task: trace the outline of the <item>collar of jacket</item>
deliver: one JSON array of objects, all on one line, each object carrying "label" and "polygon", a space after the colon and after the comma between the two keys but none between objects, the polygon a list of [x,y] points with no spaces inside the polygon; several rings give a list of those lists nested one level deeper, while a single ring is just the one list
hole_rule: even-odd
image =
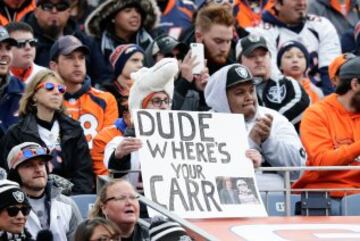
[{"label": "collar of jacket", "polygon": [[91,86],[91,80],[89,76],[86,76],[82,86],[81,89],[76,92],[72,94],[71,94],[67,92],[65,93],[64,98],[66,100],[73,99],[77,99],[81,97],[84,94],[90,90]]}]

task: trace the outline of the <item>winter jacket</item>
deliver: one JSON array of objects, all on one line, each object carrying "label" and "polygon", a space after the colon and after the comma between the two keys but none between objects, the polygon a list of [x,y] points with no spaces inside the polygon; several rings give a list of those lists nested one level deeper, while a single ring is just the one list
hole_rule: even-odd
[{"label": "winter jacket", "polygon": [[337,31],[339,36],[340,36],[349,30],[353,31],[356,24],[360,19],[359,17],[359,13],[357,9],[358,5],[356,0],[350,0],[350,8],[349,12],[345,16],[335,8],[332,5],[330,0],[312,0],[314,1],[309,1],[308,10],[309,13],[324,17],[328,19],[333,24]]},{"label": "winter jacket", "polygon": [[[92,193],[94,184],[92,165],[88,146],[82,129],[79,123],[68,117],[63,114],[57,114],[56,117],[60,126],[60,142],[61,150],[58,154],[62,160],[61,165],[53,170],[53,173],[68,179],[74,184],[73,191],[72,189],[73,194],[77,194]],[[3,138],[1,144],[2,148],[0,157],[3,162],[7,160],[7,156],[13,146],[25,142],[35,142],[41,144],[42,146],[46,146],[44,142],[40,137],[35,114],[29,113],[16,124],[10,128]],[[3,165],[8,169],[7,164],[3,163]]]},{"label": "winter jacket", "polygon": [[[79,225],[82,220],[81,215],[79,209],[75,203],[72,199],[61,194],[59,189],[55,186],[48,182],[46,189],[45,206],[47,208],[46,212],[48,212],[50,218],[49,229],[53,235],[53,241],[71,241],[78,225]],[[27,228],[34,238],[36,237],[38,232],[42,229],[39,219],[32,209],[29,215],[26,225]]]},{"label": "winter jacket", "polygon": [[[305,111],[300,129],[301,138],[308,155],[308,159],[306,165],[311,166],[358,166],[360,163],[360,114],[347,111],[339,101],[337,93],[326,97],[321,101],[311,106]],[[360,188],[360,171],[352,170],[347,170],[343,171],[305,171],[303,175],[293,186],[295,188]],[[331,192],[332,197],[342,197],[345,192]],[[349,191],[347,195],[352,194]]]},{"label": "winter jacket", "polygon": [[[64,30],[64,35],[72,35],[79,39],[83,44],[87,46],[90,51],[86,59],[86,63],[87,73],[91,78],[93,82],[92,84],[96,83],[100,84],[104,82],[110,82],[112,77],[112,71],[111,66],[107,65],[98,45],[94,38],[88,36],[80,30],[76,22],[71,19],[69,19],[67,24]],[[34,62],[41,66],[48,67],[50,60],[50,50],[53,44],[56,40],[45,34],[43,29],[39,25],[33,13],[29,13],[31,14],[26,15],[23,21],[31,25],[34,31],[34,37],[38,39],[37,54]]]},{"label": "winter jacket", "polygon": [[8,7],[4,1],[0,1],[0,26],[5,26],[9,23],[15,21],[15,22],[19,22],[24,16],[30,12],[32,12],[36,7],[36,0],[24,0],[21,7],[15,10]]},{"label": "winter jacket", "polygon": [[5,133],[10,126],[18,121],[18,116],[17,112],[19,107],[19,102],[25,87],[23,83],[17,78],[9,75],[8,74],[6,78],[6,82],[0,89],[0,131]]},{"label": "winter jacket", "polygon": [[[274,167],[301,166],[305,164],[305,154],[303,147],[294,127],[284,116],[273,110],[262,106],[257,106],[257,110],[253,118],[245,121],[246,130],[249,134],[255,123],[257,118],[269,114],[273,116],[273,120],[270,135],[261,145],[258,145],[248,136],[249,147],[258,150],[262,155],[265,162],[261,165],[265,165]],[[204,92],[206,101],[213,111],[223,113],[231,113],[226,93],[226,74],[228,69],[233,66],[230,65],[225,67],[210,77]],[[281,176],[277,174],[267,173],[257,173],[257,180],[260,190],[266,190],[270,189],[283,188],[284,184]],[[297,178],[300,172],[292,172],[291,175],[292,179]]]}]

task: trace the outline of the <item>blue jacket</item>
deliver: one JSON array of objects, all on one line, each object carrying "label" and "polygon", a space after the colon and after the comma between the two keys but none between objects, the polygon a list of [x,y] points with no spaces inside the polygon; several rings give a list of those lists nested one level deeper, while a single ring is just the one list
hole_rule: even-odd
[{"label": "blue jacket", "polygon": [[13,124],[17,122],[18,118],[17,113],[19,106],[19,101],[25,88],[24,84],[17,78],[9,75],[5,78],[7,83],[4,86],[0,88],[0,134],[1,132],[5,133],[9,127]]}]

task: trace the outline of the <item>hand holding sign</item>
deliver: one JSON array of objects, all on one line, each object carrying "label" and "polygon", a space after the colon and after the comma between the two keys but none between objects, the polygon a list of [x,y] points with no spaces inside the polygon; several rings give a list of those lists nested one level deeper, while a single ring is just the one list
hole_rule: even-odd
[{"label": "hand holding sign", "polygon": [[255,168],[260,167],[263,160],[262,156],[260,152],[254,149],[247,149],[245,153],[246,157],[247,157],[251,160],[252,160],[254,167]]},{"label": "hand holding sign", "polygon": [[131,137],[125,137],[119,144],[116,148],[115,151],[115,157],[119,159],[123,158],[124,156],[128,155],[132,152],[139,150],[142,146],[142,143],[140,139]]},{"label": "hand holding sign", "polygon": [[250,138],[257,144],[259,145],[262,143],[269,137],[271,129],[273,118],[270,114],[267,114],[263,117],[261,117],[256,119],[256,123],[253,127],[249,134]]}]

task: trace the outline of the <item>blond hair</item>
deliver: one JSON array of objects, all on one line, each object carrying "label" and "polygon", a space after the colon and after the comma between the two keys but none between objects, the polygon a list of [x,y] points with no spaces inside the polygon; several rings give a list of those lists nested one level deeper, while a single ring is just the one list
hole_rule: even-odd
[{"label": "blond hair", "polygon": [[106,218],[105,214],[102,211],[102,206],[105,204],[108,197],[107,194],[107,190],[112,186],[118,183],[122,183],[123,182],[128,183],[132,188],[133,186],[131,183],[124,179],[117,179],[115,180],[111,180],[104,185],[98,194],[95,202],[93,207],[92,208],[89,212],[89,218],[91,219],[97,217],[101,217]]},{"label": "blond hair", "polygon": [[[37,88],[39,84],[45,81],[50,77],[59,83],[64,84],[64,82],[60,76],[52,70],[46,69],[45,70],[41,70],[37,73],[35,75],[31,80],[27,86],[26,85],[25,91],[21,99],[20,98],[19,109],[19,114],[20,116],[24,116],[30,113],[36,113],[37,109],[36,108],[36,104],[34,100],[34,96],[36,92],[36,88]],[[65,109],[63,103],[62,103],[60,108],[58,111],[62,113],[66,110]]]}]

